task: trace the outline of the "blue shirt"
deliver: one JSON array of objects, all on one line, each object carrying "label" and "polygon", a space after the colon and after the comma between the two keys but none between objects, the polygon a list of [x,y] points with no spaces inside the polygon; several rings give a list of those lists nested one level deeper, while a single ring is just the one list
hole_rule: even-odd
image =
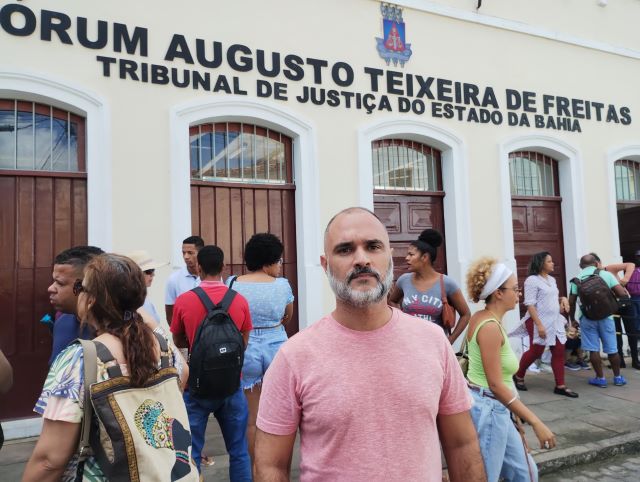
[{"label": "blue shirt", "polygon": [[78,338],[85,339],[90,339],[94,338],[94,333],[87,324],[80,331],[80,322],[76,316],[72,314],[63,314],[54,322],[52,336],[53,334],[52,353],[48,363],[51,365],[60,352],[66,348],[73,341]]},{"label": "blue shirt", "polygon": [[[284,278],[277,278],[272,282],[246,282],[236,280],[231,288],[245,297],[248,303],[252,322],[254,329],[264,327],[271,327],[280,323],[284,315],[286,306],[294,301],[294,297],[288,280]],[[226,281],[228,287],[233,277],[229,277]]]},{"label": "blue shirt", "polygon": [[200,278],[197,276],[189,273],[186,267],[182,267],[181,269],[172,273],[167,282],[165,293],[165,305],[174,305],[178,296],[200,285]]}]

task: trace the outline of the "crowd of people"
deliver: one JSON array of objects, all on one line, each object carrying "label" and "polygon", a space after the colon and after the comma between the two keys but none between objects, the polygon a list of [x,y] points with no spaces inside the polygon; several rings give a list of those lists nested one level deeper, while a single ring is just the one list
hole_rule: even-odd
[{"label": "crowd of people", "polygon": [[[293,316],[294,291],[282,274],[284,244],[271,233],[254,234],[244,247],[244,272],[224,278],[224,251],[192,235],[181,244],[185,266],[170,275],[165,290],[165,312],[170,331],[163,330],[161,317],[147,294],[157,269],[163,266],[142,250],[123,256],[85,245],[67,249],[55,257],[49,299],[56,313],[49,372],[34,410],[44,418],[42,432],[24,471],[23,481],[69,480],[202,480],[202,466],[214,463],[213,457],[204,454],[206,425],[212,413],[218,422],[229,457],[230,481],[288,481],[295,438],[300,432],[301,480],[441,480],[443,456],[450,480],[536,481],[538,471],[526,444],[522,424],[530,424],[543,450],[556,447],[556,436],[520,399],[527,369],[549,349],[556,394],[576,399],[578,394],[565,385],[565,369],[576,365],[567,358],[573,351],[584,366],[581,349],[588,352],[595,375],[588,384],[606,388],[600,352],[608,355],[615,385],[625,385],[621,340],[615,336],[625,325],[633,368],[639,369],[637,338],[640,310],[640,250],[634,262],[604,266],[594,252],[580,258],[581,271],[570,283],[569,298],[561,296],[554,276],[554,261],[547,251],[534,254],[524,286],[524,316],[513,334],[524,334],[529,347],[518,361],[503,323],[504,315],[520,306],[522,290],[512,269],[494,258],[481,258],[470,265],[465,291],[478,308],[473,314],[457,281],[435,270],[442,234],[430,228],[407,247],[406,272],[394,282],[391,249],[386,229],[371,210],[351,207],[336,214],[326,226],[321,263],[335,297],[336,309],[288,340],[285,325]],[[602,310],[588,290],[600,281],[620,308],[621,322]],[[0,394],[11,387],[11,367],[0,351]],[[469,367],[464,374],[452,346],[461,336]]]}]

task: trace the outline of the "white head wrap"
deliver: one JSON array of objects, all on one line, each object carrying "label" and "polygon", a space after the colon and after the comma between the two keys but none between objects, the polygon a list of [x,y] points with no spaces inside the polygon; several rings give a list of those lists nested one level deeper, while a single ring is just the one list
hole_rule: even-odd
[{"label": "white head wrap", "polygon": [[508,267],[502,263],[498,263],[494,265],[491,275],[485,284],[483,289],[479,297],[480,300],[484,300],[490,295],[494,292],[513,274],[511,270]]}]

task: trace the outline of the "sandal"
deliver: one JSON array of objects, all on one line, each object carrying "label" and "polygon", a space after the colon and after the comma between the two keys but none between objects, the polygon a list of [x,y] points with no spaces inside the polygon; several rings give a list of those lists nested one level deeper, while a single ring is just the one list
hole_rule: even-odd
[{"label": "sandal", "polygon": [[529,391],[524,382],[524,379],[520,379],[515,376],[517,375],[513,375],[513,381],[515,386],[517,390],[522,391]]},{"label": "sandal", "polygon": [[580,396],[575,392],[565,387],[563,388],[554,387],[554,393],[557,394],[566,396],[572,398],[577,398]]}]

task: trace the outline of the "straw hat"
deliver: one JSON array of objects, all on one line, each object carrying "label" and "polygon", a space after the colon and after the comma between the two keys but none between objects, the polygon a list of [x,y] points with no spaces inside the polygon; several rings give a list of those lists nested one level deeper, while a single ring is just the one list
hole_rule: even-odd
[{"label": "straw hat", "polygon": [[127,254],[126,256],[133,260],[140,268],[143,271],[154,269],[170,264],[168,262],[164,262],[164,263],[153,260],[147,252],[143,250],[139,250]]}]

